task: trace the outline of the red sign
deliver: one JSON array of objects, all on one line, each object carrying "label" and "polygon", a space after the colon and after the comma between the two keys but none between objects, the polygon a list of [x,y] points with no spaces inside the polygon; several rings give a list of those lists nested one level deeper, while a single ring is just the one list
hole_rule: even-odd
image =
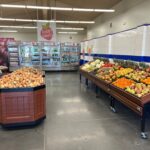
[{"label": "red sign", "polygon": [[42,25],[41,34],[42,37],[47,40],[51,40],[53,36],[53,31],[49,25],[50,24],[44,24],[46,25]]},{"label": "red sign", "polygon": [[8,64],[8,57],[7,44],[8,41],[14,41],[14,38],[0,38],[0,65],[4,65],[7,66]]}]

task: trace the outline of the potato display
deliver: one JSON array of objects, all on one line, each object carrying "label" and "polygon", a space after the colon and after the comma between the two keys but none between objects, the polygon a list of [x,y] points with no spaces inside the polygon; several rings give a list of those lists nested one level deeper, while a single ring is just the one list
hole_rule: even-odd
[{"label": "potato display", "polygon": [[0,88],[17,88],[30,87],[34,87],[44,84],[44,80],[42,76],[42,72],[34,68],[26,67],[19,69],[15,71],[14,72],[4,76],[0,79]]}]

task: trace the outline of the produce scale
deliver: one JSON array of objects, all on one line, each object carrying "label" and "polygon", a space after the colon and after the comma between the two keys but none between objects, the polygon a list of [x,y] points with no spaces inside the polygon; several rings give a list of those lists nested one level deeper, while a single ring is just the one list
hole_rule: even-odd
[{"label": "produce scale", "polygon": [[141,63],[137,63],[129,61],[123,61],[125,60],[119,61],[115,60],[111,63],[110,64],[109,59],[100,58],[85,64],[80,67],[80,82],[83,75],[85,78],[85,83],[87,87],[88,85],[88,81],[90,81],[95,84],[95,89],[96,95],[98,98],[98,94],[99,88],[103,90],[107,93],[108,93],[111,100],[110,101],[110,109],[114,112],[116,112],[115,104],[117,100],[118,101],[120,102],[136,113],[141,117],[141,136],[144,140],[148,138],[148,136],[145,129],[146,123],[147,114],[149,109],[150,99],[150,68],[148,65]]}]

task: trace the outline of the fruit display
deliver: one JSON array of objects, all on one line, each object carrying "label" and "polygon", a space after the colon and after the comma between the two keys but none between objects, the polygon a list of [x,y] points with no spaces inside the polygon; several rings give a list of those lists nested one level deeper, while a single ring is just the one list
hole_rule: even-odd
[{"label": "fruit display", "polygon": [[114,64],[107,62],[109,63],[106,63],[102,66],[105,67],[113,67],[114,65]]},{"label": "fruit display", "polygon": [[26,67],[19,69],[15,71],[14,72],[4,76],[0,79],[0,88],[15,88],[30,87],[34,87],[39,86],[43,84],[44,84],[44,80],[42,76],[42,72],[34,68]]},{"label": "fruit display", "polygon": [[149,75],[150,74],[144,71],[142,71],[136,70],[124,76],[130,79],[132,79],[138,82],[143,79],[147,78]]},{"label": "fruit display", "polygon": [[145,83],[133,83],[132,85],[127,87],[125,90],[126,91],[139,97],[141,97],[149,93],[150,91],[150,86],[148,85],[143,84]]},{"label": "fruit display", "polygon": [[120,78],[113,82],[112,84],[120,88],[124,89],[129,86],[133,84],[135,82],[132,80],[128,79],[124,77]]},{"label": "fruit display", "polygon": [[101,79],[104,80],[109,83],[113,82],[117,77],[113,68],[109,69],[101,69],[97,72],[96,76]]},{"label": "fruit display", "polygon": [[150,77],[147,78],[140,81],[144,83],[150,85]]},{"label": "fruit display", "polygon": [[129,73],[133,72],[133,69],[129,68],[120,68],[120,70],[118,70],[115,72],[117,76],[118,77],[122,77]]},{"label": "fruit display", "polygon": [[99,59],[96,60],[90,63],[86,63],[81,69],[86,71],[88,72],[95,71],[93,70],[98,69],[104,65],[104,62],[99,60]]}]

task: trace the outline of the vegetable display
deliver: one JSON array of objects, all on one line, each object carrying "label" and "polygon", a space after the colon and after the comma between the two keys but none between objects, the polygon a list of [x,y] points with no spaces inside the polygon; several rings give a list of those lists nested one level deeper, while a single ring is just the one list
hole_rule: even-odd
[{"label": "vegetable display", "polygon": [[0,88],[16,88],[29,87],[33,87],[40,86],[40,85],[44,84],[44,80],[42,76],[42,72],[34,68],[25,67],[20,69],[19,69],[15,71],[14,72],[4,76],[0,79]]}]

